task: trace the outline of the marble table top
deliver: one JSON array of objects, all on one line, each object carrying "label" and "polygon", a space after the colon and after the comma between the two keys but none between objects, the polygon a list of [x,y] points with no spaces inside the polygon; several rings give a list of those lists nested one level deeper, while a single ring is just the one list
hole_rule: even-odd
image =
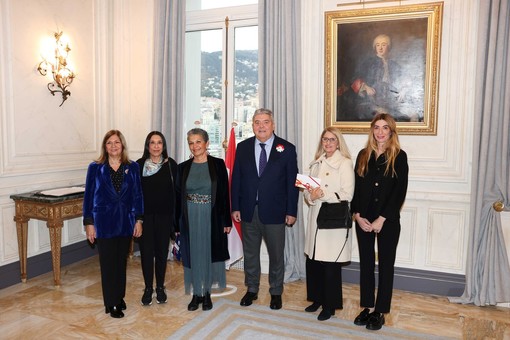
[{"label": "marble table top", "polygon": [[[35,202],[46,203],[56,203],[65,201],[79,198],[83,198],[84,194],[84,191],[80,192],[75,192],[67,194],[59,195],[49,195],[43,193],[48,191],[51,192],[54,188],[47,190],[38,190],[25,193],[15,194],[10,195],[10,198],[14,200],[18,200]],[[76,186],[68,187],[71,188],[84,187],[84,185],[78,185]],[[61,188],[65,191],[66,188]]]}]

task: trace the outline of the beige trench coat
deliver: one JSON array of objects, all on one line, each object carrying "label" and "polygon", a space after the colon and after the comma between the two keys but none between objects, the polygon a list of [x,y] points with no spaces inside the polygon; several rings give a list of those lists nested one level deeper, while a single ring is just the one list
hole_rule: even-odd
[{"label": "beige trench coat", "polygon": [[[352,160],[342,156],[338,149],[330,158],[325,158],[325,154],[310,163],[310,176],[321,178],[321,187],[325,196],[315,201],[311,201],[309,192],[305,189],[304,196],[305,200],[309,207],[306,230],[305,247],[305,253],[310,258],[318,261],[335,262],[347,262],[351,260],[352,239],[354,236],[354,228],[348,229],[324,229],[318,230],[316,220],[322,202],[326,202],[333,203],[338,202],[335,192],[339,195],[340,200],[344,200],[351,201],[354,193],[354,172]],[[348,237],[346,242],[347,231]]]}]

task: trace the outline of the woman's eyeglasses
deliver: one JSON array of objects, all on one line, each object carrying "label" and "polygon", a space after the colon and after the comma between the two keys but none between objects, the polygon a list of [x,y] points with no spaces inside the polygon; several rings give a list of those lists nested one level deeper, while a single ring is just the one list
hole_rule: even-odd
[{"label": "woman's eyeglasses", "polygon": [[332,143],[336,142],[337,140],[336,138],[332,138],[322,137],[322,142],[325,143],[329,142]]}]

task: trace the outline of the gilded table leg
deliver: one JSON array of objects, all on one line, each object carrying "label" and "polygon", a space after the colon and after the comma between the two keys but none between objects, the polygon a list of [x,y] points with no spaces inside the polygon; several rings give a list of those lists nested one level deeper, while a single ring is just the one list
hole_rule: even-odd
[{"label": "gilded table leg", "polygon": [[28,223],[29,219],[21,216],[15,215],[14,220],[16,223],[17,234],[18,244],[19,257],[21,276],[21,281],[26,283],[27,279],[27,243]]},{"label": "gilded table leg", "polygon": [[54,278],[54,282],[55,286],[60,286],[61,276],[60,264],[61,260],[60,261],[61,255],[61,236],[63,224],[63,220],[56,220],[54,221],[48,221],[47,224],[49,230],[50,238],[51,249],[53,270]]}]

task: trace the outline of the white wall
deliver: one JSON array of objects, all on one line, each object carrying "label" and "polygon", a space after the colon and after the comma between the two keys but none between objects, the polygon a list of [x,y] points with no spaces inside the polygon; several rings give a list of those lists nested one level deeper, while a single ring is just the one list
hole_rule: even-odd
[{"label": "white wall", "polygon": [[[471,186],[471,175],[474,95],[473,91],[475,63],[476,19],[476,0],[445,0],[443,17],[438,116],[438,130],[436,136],[400,136],[402,147],[408,153],[410,170],[408,195],[402,211],[402,231],[397,256],[397,266],[441,272],[465,274],[466,248],[468,239],[469,205]],[[327,0],[323,1],[305,0],[303,4],[303,62],[305,129],[303,134],[305,148],[300,154],[304,166],[309,164],[323,128],[324,99],[324,12],[342,9],[359,10],[363,5],[338,8],[337,4],[351,1]],[[354,158],[366,142],[367,136],[346,134],[345,137]],[[421,3],[426,1],[404,1],[402,5]],[[352,260],[358,261],[356,249]],[[368,0],[364,8],[370,8]],[[398,1],[389,5],[400,5]]]},{"label": "white wall", "polygon": [[[144,0],[115,1],[87,0],[80,1],[34,0],[0,0],[0,129],[1,133],[0,164],[0,266],[17,261],[18,253],[13,201],[9,198],[11,194],[84,183],[87,164],[99,155],[100,144],[105,132],[113,128],[121,130],[127,139],[131,158],[137,159],[142,154],[145,137],[150,128],[151,87],[152,77],[153,2]],[[70,87],[71,95],[60,108],[61,97],[51,95],[46,87],[48,80],[36,71],[41,58],[41,41],[61,30],[70,37],[71,50],[69,56],[77,76]],[[32,219],[29,223],[28,257],[50,251],[49,237],[45,222]],[[85,239],[80,218],[64,222],[62,247]]]}]

